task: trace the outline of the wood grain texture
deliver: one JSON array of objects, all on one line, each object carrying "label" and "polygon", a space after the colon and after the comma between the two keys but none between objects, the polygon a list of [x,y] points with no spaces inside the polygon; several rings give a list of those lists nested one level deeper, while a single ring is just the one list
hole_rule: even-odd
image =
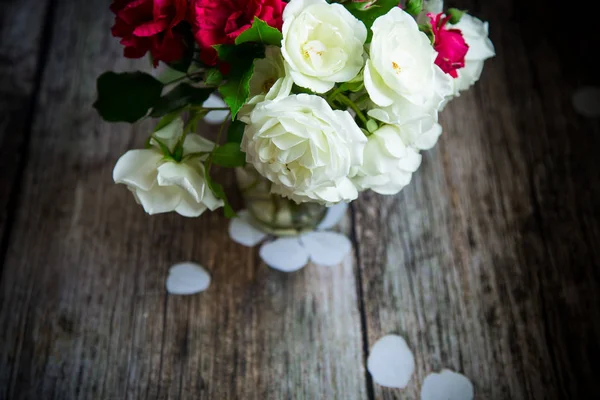
[{"label": "wood grain texture", "polygon": [[19,184],[20,169],[30,131],[32,114],[34,110],[35,93],[39,85],[40,70],[43,66],[43,32],[48,10],[46,0],[11,0],[0,3],[0,194],[0,242],[4,243],[5,234],[12,205],[8,205],[16,194],[15,189]]},{"label": "wood grain texture", "polygon": [[[0,399],[226,399],[365,398],[362,339],[352,259],[336,268],[309,267],[295,274],[277,273],[258,261],[257,250],[239,247],[228,238],[227,221],[216,212],[197,219],[186,219],[176,215],[146,216],[124,187],[112,184],[111,171],[118,157],[128,149],[142,145],[149,125],[111,125],[101,122],[91,106],[95,96],[95,79],[105,69],[134,69],[147,64],[124,61],[118,41],[110,36],[111,17],[105,1],[59,1],[48,63],[45,70],[22,189],[0,287],[0,372]],[[168,296],[163,288],[170,264],[188,259],[199,261],[212,273],[213,283],[206,293],[189,297]]]},{"label": "wood grain texture", "polygon": [[[446,130],[437,148],[425,154],[423,165],[408,188],[393,198],[366,193],[353,206],[353,219],[343,227],[355,240],[356,257],[333,269],[311,266],[294,274],[278,273],[261,264],[255,249],[242,248],[227,238],[227,221],[217,213],[190,220],[176,215],[146,216],[124,188],[112,184],[111,171],[120,154],[143,143],[149,125],[111,125],[101,122],[91,106],[95,96],[95,78],[105,70],[128,70],[147,67],[146,61],[133,62],[123,59],[118,41],[110,36],[111,17],[105,1],[56,1],[51,34],[41,34],[47,2],[2,1],[0,131],[0,225],[6,221],[8,198],[16,199],[12,183],[19,177],[18,200],[11,209],[12,227],[0,276],[0,399],[419,399],[420,384],[427,373],[449,367],[473,379],[477,400],[600,398],[592,370],[599,351],[600,170],[596,154],[600,144],[600,121],[582,118],[572,111],[571,96],[579,86],[599,85],[592,50],[599,45],[594,26],[566,16],[563,3],[459,0],[451,3],[489,21],[498,56],[488,63],[478,86],[451,103],[441,118]],[[388,333],[401,333],[415,353],[418,368],[407,390],[387,390],[373,383],[364,368],[364,350]],[[168,296],[163,288],[170,264],[186,260],[199,261],[212,273],[213,283],[207,292],[191,297]],[[6,133],[26,131],[32,122],[31,138]],[[47,50],[39,47],[42,39],[49,41]]]},{"label": "wood grain texture", "polygon": [[491,2],[457,1],[452,4],[490,21],[491,35],[497,49],[497,58],[487,63],[483,78],[473,90],[451,103],[441,118],[446,132],[435,150],[428,152],[411,186],[397,197],[362,196],[355,206],[359,263],[364,293],[369,344],[388,333],[403,334],[416,354],[417,372],[405,392],[375,386],[376,399],[419,399],[420,384],[427,374],[446,367],[463,373],[474,381],[477,399],[564,399],[597,398],[600,394],[592,373],[600,331],[598,312],[598,243],[599,168],[595,153],[600,139],[598,122],[577,116],[571,108],[571,95],[579,85],[597,84],[587,72],[585,48],[591,44],[581,40],[593,34],[573,21],[559,31],[544,21],[561,19],[561,8],[542,2]]}]

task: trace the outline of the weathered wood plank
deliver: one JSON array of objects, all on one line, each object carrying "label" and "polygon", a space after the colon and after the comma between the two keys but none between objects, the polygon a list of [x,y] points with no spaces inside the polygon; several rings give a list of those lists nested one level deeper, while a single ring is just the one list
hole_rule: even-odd
[{"label": "weathered wood plank", "polygon": [[594,48],[579,42],[594,35],[569,22],[558,33],[546,21],[565,19],[560,8],[539,2],[489,2],[461,1],[453,4],[489,20],[498,57],[486,65],[483,78],[474,90],[452,103],[442,117],[446,132],[436,150],[428,152],[411,186],[397,197],[363,196],[355,207],[361,271],[366,309],[367,329],[370,346],[382,335],[394,332],[405,336],[416,355],[417,371],[406,391],[390,390],[375,386],[375,398],[418,399],[422,380],[429,372],[449,368],[465,373],[475,383],[477,399],[538,399],[597,398],[600,394],[592,374],[600,330],[598,311],[599,222],[597,212],[600,196],[597,184],[599,171],[595,154],[600,132],[597,122],[578,117],[571,109],[570,98],[577,85],[598,83],[585,80],[584,48]]},{"label": "weathered wood plank", "polygon": [[[43,82],[30,148],[29,163],[23,177],[21,203],[17,213],[0,288],[0,325],[3,331],[0,346],[0,398],[38,399],[183,398],[203,399],[330,398],[365,398],[365,391],[361,329],[352,263],[329,269],[309,267],[295,274],[281,274],[260,263],[256,250],[242,248],[228,239],[226,219],[215,213],[195,220],[172,215],[147,217],[124,188],[111,183],[111,170],[119,155],[136,145],[142,146],[148,126],[107,125],[101,122],[91,107],[95,94],[95,79],[104,69],[130,69],[146,64],[124,61],[117,41],[110,37],[111,18],[105,1],[59,1],[51,51]],[[167,296],[163,287],[170,264],[188,259],[197,260],[213,273],[213,284],[205,294],[188,297]]]},{"label": "weathered wood plank", "polygon": [[40,46],[44,40],[42,34],[46,21],[49,1],[23,0],[25,1],[11,0],[0,3],[0,196],[0,243],[4,243],[8,217],[12,213],[10,202],[13,197],[19,173],[30,128],[34,101],[41,55]]}]

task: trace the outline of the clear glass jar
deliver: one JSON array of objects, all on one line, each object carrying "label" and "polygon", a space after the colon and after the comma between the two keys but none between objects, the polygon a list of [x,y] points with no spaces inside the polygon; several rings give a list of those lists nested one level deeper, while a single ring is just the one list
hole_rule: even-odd
[{"label": "clear glass jar", "polygon": [[326,206],[316,203],[303,203],[299,204],[291,200],[270,193],[271,182],[258,173],[251,165],[236,169],[236,176],[239,189],[245,202],[245,206],[251,217],[251,222],[262,230],[277,236],[294,236],[304,232],[313,231],[323,219],[327,211]]}]

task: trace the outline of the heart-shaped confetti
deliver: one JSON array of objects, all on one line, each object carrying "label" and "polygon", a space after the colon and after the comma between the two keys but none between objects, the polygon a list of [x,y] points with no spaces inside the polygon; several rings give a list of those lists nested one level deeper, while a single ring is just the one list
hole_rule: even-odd
[{"label": "heart-shaped confetti", "polygon": [[170,269],[166,284],[166,286],[168,293],[176,295],[192,295],[204,291],[209,287],[211,280],[209,273],[201,266],[197,264],[189,262],[183,262],[175,265]]}]

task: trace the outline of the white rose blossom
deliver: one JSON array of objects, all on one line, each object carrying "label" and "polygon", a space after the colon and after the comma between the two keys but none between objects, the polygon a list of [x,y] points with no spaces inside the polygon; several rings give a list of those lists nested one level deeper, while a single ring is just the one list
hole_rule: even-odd
[{"label": "white rose blossom", "polygon": [[[387,107],[402,98],[419,106],[423,106],[432,101],[432,98],[437,97],[440,89],[451,88],[451,77],[445,73],[434,63],[437,55],[426,35],[420,31],[416,22],[412,16],[396,6],[386,14],[378,18],[372,26],[373,36],[370,48],[370,58],[365,65],[364,78],[365,86],[373,102],[382,107]],[[451,93],[442,93],[444,97]]]},{"label": "white rose blossom", "polygon": [[370,189],[380,194],[387,195],[395,195],[411,182],[412,174],[420,167],[421,157],[418,150],[408,145],[404,139],[407,132],[395,125],[384,125],[369,136],[364,152],[364,161],[362,165],[353,169],[353,175],[352,180],[360,191]]},{"label": "white rose blossom", "polygon": [[387,107],[377,107],[376,105],[367,112],[369,116],[386,124],[395,125],[401,129],[403,141],[407,145],[418,150],[428,150],[435,146],[442,132],[442,128],[438,121],[438,108],[443,105],[445,98],[441,96],[436,96],[428,105],[423,107],[412,104],[404,99],[398,100],[393,104]]},{"label": "white rose blossom", "polygon": [[360,72],[364,65],[364,46],[367,36],[366,26],[340,4],[329,4],[324,0],[292,0],[286,6],[283,15],[283,29],[282,54],[289,66],[290,74],[294,82],[298,85],[309,89],[317,93],[324,93],[333,88],[336,82],[345,82],[351,80]]},{"label": "white rose blossom", "polygon": [[353,201],[358,195],[358,191],[348,177],[351,168],[362,164],[363,149],[368,140],[347,111],[333,110],[323,98],[313,95],[299,94],[273,101],[266,101],[257,105],[250,115],[250,122],[246,127],[241,147],[246,153],[247,162],[253,165],[258,172],[273,183],[272,192],[292,199],[297,202],[313,201],[328,204]]},{"label": "white rose blossom", "polygon": [[249,84],[249,100],[242,108],[238,114],[238,118],[245,123],[249,123],[249,114],[255,105],[266,100],[274,100],[288,96],[291,92],[293,84],[293,80],[286,72],[286,67],[279,47],[275,46],[267,46],[265,52],[265,58],[254,60],[254,72]]},{"label": "white rose blossom", "polygon": [[495,50],[493,44],[489,38],[489,26],[487,22],[483,22],[477,18],[465,13],[458,24],[450,26],[461,31],[469,49],[465,57],[465,67],[458,70],[458,77],[454,79],[455,91],[455,95],[458,95],[460,91],[464,91],[478,81],[482,72],[485,60],[495,56]]},{"label": "white rose blossom", "polygon": [[[198,217],[207,209],[214,210],[224,205],[223,201],[216,198],[206,183],[204,176],[204,167],[200,157],[185,157],[191,154],[209,152],[215,147],[213,143],[196,134],[188,134],[183,145],[183,162],[177,162],[166,159],[155,140],[151,141],[151,149],[130,150],[118,160],[113,172],[113,178],[116,183],[125,184],[133,194],[136,200],[148,214],[156,214],[174,211],[185,217]],[[172,150],[183,130],[184,125],[182,119],[177,119],[153,135]]]}]

